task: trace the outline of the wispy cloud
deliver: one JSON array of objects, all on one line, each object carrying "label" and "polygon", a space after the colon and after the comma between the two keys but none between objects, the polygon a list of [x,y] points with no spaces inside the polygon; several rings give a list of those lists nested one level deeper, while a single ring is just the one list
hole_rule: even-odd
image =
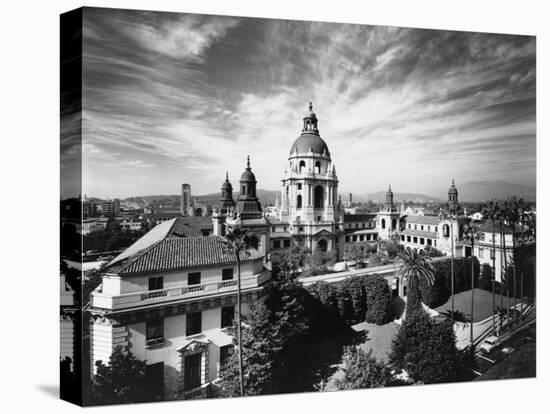
[{"label": "wispy cloud", "polygon": [[[125,195],[152,193],[176,193],[181,182],[191,182],[195,193],[217,191],[227,169],[236,181],[249,153],[260,187],[277,189],[292,144],[301,130],[301,119],[309,101],[313,101],[323,138],[327,141],[338,172],[342,191],[365,192],[379,190],[390,181],[397,191],[425,192],[436,195],[448,185],[449,180],[496,179],[535,185],[535,40],[531,37],[290,21],[89,9],[84,14],[84,97],[83,125],[85,141],[102,153],[91,152],[83,170],[88,193]],[[132,170],[147,171],[147,178],[136,184],[131,181]]]}]

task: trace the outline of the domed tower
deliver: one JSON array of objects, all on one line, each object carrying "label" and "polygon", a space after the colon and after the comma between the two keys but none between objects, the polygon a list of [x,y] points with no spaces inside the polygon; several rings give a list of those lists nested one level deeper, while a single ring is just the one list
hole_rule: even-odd
[{"label": "domed tower", "polygon": [[458,208],[458,191],[455,185],[454,179],[452,179],[452,183],[451,186],[448,191],[448,201],[449,209],[454,213],[456,213]]},{"label": "domed tower", "polygon": [[234,202],[232,193],[233,189],[231,184],[228,178],[228,174],[226,171],[226,178],[222,185],[221,190],[220,209],[227,211],[235,206],[235,202]]},{"label": "domed tower", "polygon": [[380,211],[377,215],[377,223],[378,237],[383,240],[387,240],[399,232],[399,225],[400,213],[394,203],[394,197],[390,184],[385,195],[385,203],[383,207],[381,207]]},{"label": "domed tower", "polygon": [[386,193],[386,197],[385,195],[386,200],[385,205],[386,203],[386,208],[387,210],[391,210],[393,207],[393,193],[391,189],[391,184],[390,184]]},{"label": "domed tower", "polygon": [[242,219],[247,219],[262,218],[262,212],[261,205],[256,195],[256,185],[257,183],[256,178],[250,167],[250,158],[248,155],[247,160],[247,166],[244,172],[242,173],[240,181],[240,194],[236,204],[236,208]]},{"label": "domed tower", "polygon": [[282,183],[281,196],[280,220],[289,223],[293,239],[298,244],[309,248],[313,251],[320,249],[324,251],[336,251],[339,258],[343,253],[343,245],[340,241],[337,225],[337,219],[338,181],[335,167],[332,163],[330,152],[326,143],[320,136],[317,116],[310,101],[308,110],[303,118],[303,127],[300,135],[292,144]]}]

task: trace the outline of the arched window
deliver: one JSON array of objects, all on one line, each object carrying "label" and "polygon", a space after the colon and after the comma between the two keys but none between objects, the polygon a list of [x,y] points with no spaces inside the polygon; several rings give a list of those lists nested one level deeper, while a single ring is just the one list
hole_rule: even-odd
[{"label": "arched window", "polygon": [[305,161],[301,160],[303,161],[300,161],[299,166],[299,171],[302,172],[305,170],[306,165]]},{"label": "arched window", "polygon": [[449,225],[445,224],[443,227],[443,236],[445,237],[449,237]]},{"label": "arched window", "polygon": [[386,224],[385,219],[382,219],[381,222],[381,228],[384,229],[386,228]]},{"label": "arched window", "polygon": [[296,208],[301,209],[302,207],[302,196],[300,195],[297,196],[296,204]]},{"label": "arched window", "polygon": [[324,207],[324,191],[322,186],[316,186],[314,192],[314,208],[319,209]]},{"label": "arched window", "polygon": [[315,172],[316,174],[320,174],[321,172],[321,165],[320,161],[317,161],[315,164]]}]

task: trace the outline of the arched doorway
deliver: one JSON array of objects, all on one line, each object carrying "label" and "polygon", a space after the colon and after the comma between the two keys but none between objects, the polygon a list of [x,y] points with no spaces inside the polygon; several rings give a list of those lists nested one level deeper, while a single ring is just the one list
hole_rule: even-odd
[{"label": "arched doorway", "polygon": [[322,239],[317,242],[317,246],[322,252],[326,253],[328,245],[327,240],[323,239]]},{"label": "arched doorway", "polygon": [[300,161],[299,166],[299,170],[300,172],[304,172],[306,167],[306,165],[305,161],[301,160],[303,161]]},{"label": "arched doorway", "polygon": [[386,225],[385,219],[381,219],[381,228],[384,229],[385,229]]},{"label": "arched doorway", "polygon": [[302,207],[302,196],[300,195],[297,196],[296,207],[297,209],[301,209]]},{"label": "arched doorway", "polygon": [[316,186],[314,192],[314,208],[318,209],[322,209],[324,206],[324,190],[322,186]]}]

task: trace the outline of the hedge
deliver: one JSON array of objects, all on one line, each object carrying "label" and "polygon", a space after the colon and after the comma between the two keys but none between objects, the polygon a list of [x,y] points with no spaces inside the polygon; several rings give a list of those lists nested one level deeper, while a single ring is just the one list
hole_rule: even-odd
[{"label": "hedge", "polygon": [[383,324],[392,320],[393,316],[391,303],[392,299],[390,290],[384,278],[377,275],[371,275],[367,277],[358,276],[346,279],[344,281],[331,284],[324,282],[318,282],[307,287],[311,295],[321,303],[325,311],[346,325],[351,325],[362,322],[366,320],[370,323]]},{"label": "hedge", "polygon": [[[449,299],[451,291],[451,258],[446,257],[432,262],[435,272],[435,280],[432,286],[428,285],[425,280],[421,280],[421,290],[423,302],[429,307],[434,308],[443,305]],[[454,259],[454,294],[471,289],[471,260],[474,260],[474,286],[478,285],[480,266],[478,259],[475,257],[462,257]]]}]

